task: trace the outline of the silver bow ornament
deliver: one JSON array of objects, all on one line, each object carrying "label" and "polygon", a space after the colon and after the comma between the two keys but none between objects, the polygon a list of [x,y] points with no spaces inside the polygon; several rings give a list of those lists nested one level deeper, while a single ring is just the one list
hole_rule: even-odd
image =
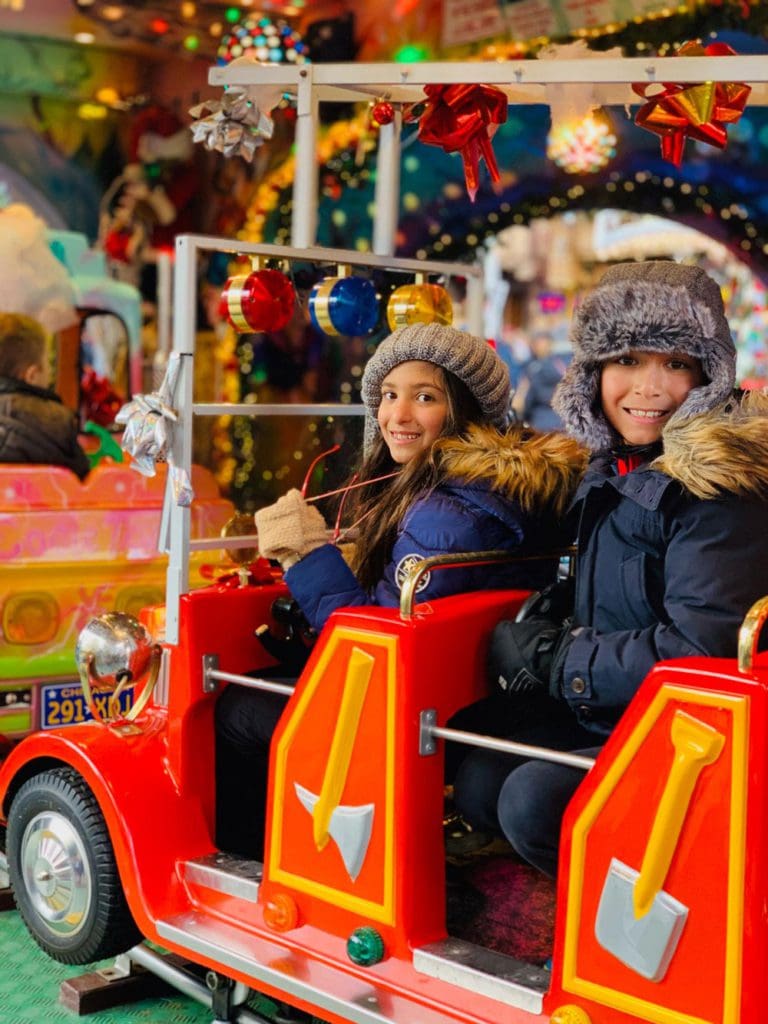
[{"label": "silver bow ornament", "polygon": [[189,109],[189,114],[194,120],[191,130],[194,142],[201,142],[207,149],[218,151],[227,156],[239,155],[250,162],[257,148],[273,137],[275,124],[269,114],[280,101],[282,90],[277,86],[229,86],[220,100],[207,100]]},{"label": "silver bow ornament", "polygon": [[121,443],[122,449],[132,456],[131,468],[148,477],[155,476],[157,461],[164,461],[168,463],[171,482],[176,503],[181,506],[190,506],[193,496],[193,491],[187,471],[175,464],[172,450],[173,428],[179,418],[172,404],[180,367],[179,353],[173,353],[170,357],[167,369],[159,390],[146,395],[138,394],[121,408],[114,420],[125,427]]}]

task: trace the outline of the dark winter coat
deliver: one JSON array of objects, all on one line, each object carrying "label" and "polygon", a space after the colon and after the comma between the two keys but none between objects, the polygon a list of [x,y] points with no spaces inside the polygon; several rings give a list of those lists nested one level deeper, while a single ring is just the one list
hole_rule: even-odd
[{"label": "dark winter coat", "polygon": [[[337,607],[366,605],[398,606],[405,572],[413,561],[438,554],[487,550],[519,551],[521,555],[558,549],[564,544],[557,511],[565,508],[585,467],[586,453],[576,442],[559,435],[536,435],[517,427],[504,436],[491,428],[474,427],[468,437],[443,444],[442,464],[447,476],[446,482],[416,500],[404,517],[382,578],[370,594],[362,588],[336,546],[326,545],[316,549],[288,570],[284,579],[312,626],[318,630]],[[466,591],[501,588],[538,588],[553,578],[557,562],[536,562],[442,570],[425,575],[418,587],[419,602]]]},{"label": "dark winter coat", "polygon": [[77,440],[77,424],[75,416],[53,391],[36,387],[14,378],[0,377],[0,462],[55,465],[66,467],[83,479],[90,469],[89,460]]},{"label": "dark winter coat", "polygon": [[528,379],[522,414],[523,421],[536,430],[554,430],[562,428],[562,422],[559,416],[551,407],[554,392],[566,369],[566,360],[560,356],[550,356],[532,360],[526,368],[524,376]]},{"label": "dark winter coat", "polygon": [[578,561],[574,636],[565,659],[560,691],[585,727],[603,736],[611,730],[650,669],[660,660],[693,655],[736,656],[738,630],[749,607],[768,590],[768,395],[755,394],[740,405],[723,406],[664,431],[664,456],[623,476],[616,476],[610,454],[595,454],[572,505],[578,517]]}]

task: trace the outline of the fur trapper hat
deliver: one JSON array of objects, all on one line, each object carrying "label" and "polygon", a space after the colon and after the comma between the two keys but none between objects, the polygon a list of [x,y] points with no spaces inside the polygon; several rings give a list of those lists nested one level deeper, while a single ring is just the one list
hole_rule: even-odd
[{"label": "fur trapper hat", "polygon": [[705,378],[704,384],[692,389],[669,423],[682,420],[712,409],[729,397],[735,382],[735,348],[718,284],[701,268],[665,261],[619,264],[607,271],[594,291],[584,300],[574,315],[571,332],[574,357],[553,396],[552,406],[560,416],[568,432],[595,450],[607,448],[617,440],[599,406],[600,371],[603,363],[634,348],[654,352],[679,352],[700,360]]},{"label": "fur trapper hat", "polygon": [[489,423],[502,429],[507,425],[511,396],[510,380],[507,367],[491,346],[482,338],[433,322],[416,324],[399,328],[382,341],[366,365],[362,380],[362,397],[366,407],[366,416],[364,446],[367,453],[379,432],[377,413],[381,400],[381,386],[388,373],[401,363],[412,360],[430,362],[452,373],[466,385],[475,398]]}]

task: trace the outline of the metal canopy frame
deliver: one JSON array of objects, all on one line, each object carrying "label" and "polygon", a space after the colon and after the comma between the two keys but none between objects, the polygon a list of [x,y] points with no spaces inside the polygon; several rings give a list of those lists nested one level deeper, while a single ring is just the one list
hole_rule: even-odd
[{"label": "metal canopy frame", "polygon": [[[547,88],[577,84],[591,86],[595,106],[639,105],[642,99],[630,88],[633,83],[648,84],[718,82],[746,82],[752,86],[749,105],[768,105],[768,55],[709,57],[553,59],[488,62],[450,62],[353,64],[281,65],[236,63],[210,69],[209,84],[226,87],[280,86],[297,101],[296,166],[293,195],[292,244],[298,247],[313,245],[316,239],[318,198],[316,159],[319,102],[352,102],[383,98],[396,103],[415,103],[424,99],[423,87],[429,84],[488,84],[503,89],[510,104],[548,104]],[[393,123],[380,128],[372,248],[376,254],[393,254],[399,206],[400,120],[399,111]]]},{"label": "metal canopy frame", "polygon": [[[505,90],[510,104],[547,104],[547,87],[590,84],[595,105],[637,105],[642,101],[631,89],[632,83],[748,82],[752,87],[749,105],[768,105],[768,55],[750,56],[544,60],[493,62],[442,62],[414,64],[330,64],[298,66],[238,63],[210,69],[209,81],[213,86],[253,88],[252,96],[258,104],[258,86],[279,86],[297,100],[296,163],[291,246],[259,245],[203,236],[181,236],[177,239],[174,278],[176,301],[172,344],[181,364],[174,401],[180,419],[172,440],[174,463],[191,472],[193,415],[274,413],[274,407],[193,404],[191,365],[195,338],[195,302],[198,257],[202,252],[217,252],[323,263],[344,263],[411,273],[419,272],[466,277],[468,289],[468,326],[477,333],[482,333],[483,277],[480,265],[442,263],[393,258],[398,213],[401,115],[398,110],[394,122],[380,129],[379,137],[372,255],[315,246],[318,197],[316,158],[319,102],[366,102],[381,96],[397,104],[421,102],[425,84],[491,84]],[[160,546],[169,551],[166,602],[166,642],[178,643],[179,597],[189,589],[189,551],[222,546],[212,540],[189,540],[189,509],[175,504],[168,480]],[[282,412],[355,414],[364,410],[347,405],[286,407]]]}]

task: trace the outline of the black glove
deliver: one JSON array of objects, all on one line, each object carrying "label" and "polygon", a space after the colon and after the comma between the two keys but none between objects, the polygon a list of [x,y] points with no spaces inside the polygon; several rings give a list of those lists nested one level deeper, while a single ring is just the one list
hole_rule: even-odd
[{"label": "black glove", "polygon": [[562,624],[574,615],[575,589],[575,577],[570,576],[544,587],[541,591],[532,593],[522,606],[519,611],[515,621],[520,622],[532,619],[548,619],[553,624]]},{"label": "black glove", "polygon": [[546,618],[533,618],[518,622],[503,621],[496,626],[492,634],[489,652],[488,663],[491,681],[502,689],[506,695],[534,693],[560,698],[560,678],[568,647],[571,640],[571,621],[561,625]]}]

